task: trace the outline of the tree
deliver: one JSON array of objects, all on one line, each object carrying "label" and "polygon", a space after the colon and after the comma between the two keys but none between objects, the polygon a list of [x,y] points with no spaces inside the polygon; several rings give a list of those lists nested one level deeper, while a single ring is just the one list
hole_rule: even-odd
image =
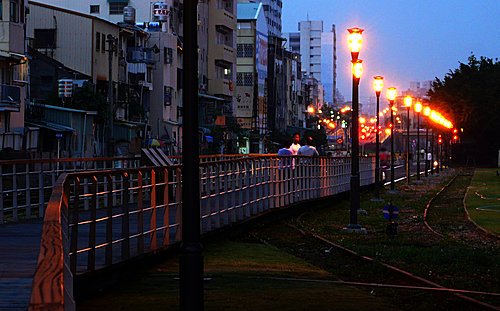
[{"label": "tree", "polygon": [[495,165],[500,145],[500,63],[497,59],[493,60],[489,58],[481,57],[477,59],[474,55],[470,55],[467,64],[460,63],[459,68],[449,72],[443,79],[436,78],[433,84],[433,88],[429,93],[432,105],[451,119],[456,128],[463,128],[461,139],[468,157],[473,158],[479,165]]}]

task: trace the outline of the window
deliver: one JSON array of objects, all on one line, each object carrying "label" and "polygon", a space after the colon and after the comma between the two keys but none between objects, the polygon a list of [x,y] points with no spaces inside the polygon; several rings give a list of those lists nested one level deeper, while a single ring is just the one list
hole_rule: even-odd
[{"label": "window", "polygon": [[241,23],[237,23],[237,28],[240,29],[251,29],[251,23],[245,22],[239,22]]},{"label": "window", "polygon": [[237,44],[237,57],[253,57],[254,55],[254,45],[252,44]]},{"label": "window", "polygon": [[98,5],[90,5],[90,14],[96,14],[100,13],[100,6]]},{"label": "window", "polygon": [[96,51],[99,52],[101,47],[101,43],[100,39],[101,37],[100,32],[96,32],[96,39],[95,37],[96,43],[95,42],[96,46]]},{"label": "window", "polygon": [[55,29],[36,29],[34,30],[35,42],[35,48],[40,49],[54,49],[56,46],[56,33]]},{"label": "window", "polygon": [[13,22],[18,23],[19,21],[18,7],[18,3],[15,1],[10,1],[10,21]]},{"label": "window", "polygon": [[101,52],[104,53],[105,53],[106,49],[106,37],[104,33],[102,33],[102,40],[101,38],[102,43],[102,47]]},{"label": "window", "polygon": [[250,73],[240,73],[242,72],[238,73],[237,74],[236,84],[239,86],[253,86],[253,73],[249,72]]},{"label": "window", "polygon": [[170,106],[172,101],[172,88],[168,87],[169,86],[164,86],[164,106]]},{"label": "window", "polygon": [[123,14],[123,8],[129,4],[126,2],[112,2],[114,3],[109,3],[109,14],[112,15],[119,15]]},{"label": "window", "polygon": [[216,78],[219,79],[225,79],[232,80],[232,70],[229,66],[229,68],[218,66],[215,67],[216,74]]},{"label": "window", "polygon": [[222,33],[218,31],[216,33],[216,40],[217,44],[222,45],[232,46],[232,34],[231,32],[227,33]]},{"label": "window", "polygon": [[164,47],[164,63],[167,64],[172,64],[173,62],[173,49],[171,48]]}]

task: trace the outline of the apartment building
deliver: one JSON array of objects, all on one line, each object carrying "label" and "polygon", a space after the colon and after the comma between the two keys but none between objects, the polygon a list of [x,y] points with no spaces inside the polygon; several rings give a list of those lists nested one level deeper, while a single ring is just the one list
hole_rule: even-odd
[{"label": "apartment building", "polygon": [[26,57],[24,29],[26,20],[25,11],[27,1],[22,0],[0,1],[0,103],[0,151],[15,150],[28,150],[36,146],[37,140],[37,133],[26,128],[24,122],[26,88],[28,81],[28,58]]},{"label": "apartment building", "polygon": [[[336,86],[337,67],[336,64],[336,34],[335,25],[332,25],[331,31],[324,31],[323,21],[308,21],[299,21],[299,32],[286,33],[285,38],[287,39],[286,46],[288,50],[300,53],[302,65],[302,71],[305,75],[317,79],[321,84],[324,91],[324,101],[332,104],[337,101]],[[323,105],[323,100],[320,99],[319,105]]]},{"label": "apartment building", "polygon": [[268,25],[265,17],[262,3],[238,3],[238,16],[237,71],[236,96],[233,105],[233,109],[238,122],[242,128],[248,130],[248,134],[245,139],[246,143],[244,151],[254,153],[261,153],[265,152],[264,138],[269,135],[268,126],[267,86],[268,70]]},{"label": "apartment building", "polygon": [[[145,125],[145,111],[149,106],[149,93],[152,88],[152,68],[157,60],[158,48],[147,48],[148,34],[135,26],[133,22],[115,24],[90,15],[33,1],[29,1],[30,12],[27,23],[26,32],[34,58],[32,62],[44,63],[36,68],[46,68],[32,73],[31,93],[41,96],[45,93],[37,88],[46,87],[45,98],[33,98],[38,101],[55,100],[53,94],[57,94],[57,84],[60,79],[87,80],[92,92],[106,100],[93,107],[85,108],[99,111],[99,118],[94,134],[95,142],[91,145],[87,144],[88,150],[82,150],[76,153],[74,149],[70,152],[73,156],[82,155],[124,154],[137,152],[138,139],[144,138],[149,129]],[[48,127],[38,121],[38,126],[54,132],[64,132],[63,140],[75,139],[70,132]],[[72,99],[62,99],[62,105],[72,106]],[[72,142],[63,145],[73,146]],[[134,150],[130,150],[132,144]]]}]

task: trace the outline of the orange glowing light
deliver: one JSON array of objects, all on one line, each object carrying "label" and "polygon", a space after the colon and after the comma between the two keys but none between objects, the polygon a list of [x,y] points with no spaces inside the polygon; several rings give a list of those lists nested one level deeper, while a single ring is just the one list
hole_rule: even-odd
[{"label": "orange glowing light", "polygon": [[359,59],[352,63],[352,73],[354,77],[358,79],[361,78],[363,71],[362,60],[359,60]]},{"label": "orange glowing light", "polygon": [[410,96],[406,96],[404,99],[404,106],[408,108],[410,108],[412,105],[413,98]]},{"label": "orange glowing light", "polygon": [[422,103],[418,101],[417,101],[414,108],[415,110],[415,112],[420,113],[422,110]]},{"label": "orange glowing light", "polygon": [[380,93],[382,91],[384,83],[383,82],[383,77],[381,76],[376,76],[374,77],[373,86],[374,90],[378,93]]},{"label": "orange glowing light", "polygon": [[389,101],[394,101],[397,96],[397,89],[394,87],[389,87],[387,90],[386,96]]},{"label": "orange glowing light", "polygon": [[356,27],[348,29],[349,34],[348,37],[348,46],[350,51],[353,52],[357,53],[361,50],[362,44],[362,33],[364,30],[360,28]]},{"label": "orange glowing light", "polygon": [[423,112],[424,116],[425,116],[429,117],[431,113],[431,108],[427,106],[425,108],[424,106]]}]

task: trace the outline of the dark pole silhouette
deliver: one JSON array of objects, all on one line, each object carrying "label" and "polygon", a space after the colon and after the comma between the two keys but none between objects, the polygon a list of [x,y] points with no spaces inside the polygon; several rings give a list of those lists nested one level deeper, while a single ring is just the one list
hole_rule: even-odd
[{"label": "dark pole silhouette", "polygon": [[379,106],[381,91],[383,87],[383,76],[375,76],[374,79],[374,87],[376,94],[376,140],[375,163],[375,188],[376,198],[380,198],[380,188],[381,184],[380,167],[380,141],[379,130],[380,126],[379,117]]},{"label": "dark pole silhouette", "polygon": [[348,29],[349,33],[348,41],[351,54],[353,84],[352,85],[352,110],[351,137],[352,141],[351,148],[351,166],[350,189],[350,222],[347,228],[357,230],[362,228],[358,223],[357,214],[360,207],[360,187],[359,164],[359,84],[362,71],[362,61],[358,59],[360,49],[362,42],[362,35],[363,29],[357,28]]},{"label": "dark pole silhouette", "polygon": [[397,95],[397,90],[393,87],[389,87],[387,93],[387,97],[390,103],[390,119],[391,125],[390,123],[391,149],[391,172],[390,189],[391,191],[395,191],[395,182],[394,178],[395,170],[395,164],[394,143],[394,109],[393,111],[394,103],[395,99]]},{"label": "dark pole silhouette", "polygon": [[197,25],[198,21],[197,12],[197,1],[184,1],[183,28],[184,26],[183,83],[183,105],[184,113],[183,123],[182,182],[182,236],[180,262],[180,310],[203,310],[204,306],[203,287],[203,264],[202,247],[200,237],[200,212],[199,189],[199,163],[198,128],[198,58]]},{"label": "dark pole silhouette", "polygon": [[404,104],[407,109],[407,135],[406,156],[406,172],[407,182],[409,185],[410,181],[410,130],[410,111],[412,104],[413,98],[410,96],[406,96],[404,100]]},{"label": "dark pole silhouette", "polygon": [[417,102],[415,105],[415,112],[417,115],[417,153],[416,151],[417,159],[417,180],[420,180],[420,134],[420,113],[422,109],[422,105],[421,102],[417,101]]}]

